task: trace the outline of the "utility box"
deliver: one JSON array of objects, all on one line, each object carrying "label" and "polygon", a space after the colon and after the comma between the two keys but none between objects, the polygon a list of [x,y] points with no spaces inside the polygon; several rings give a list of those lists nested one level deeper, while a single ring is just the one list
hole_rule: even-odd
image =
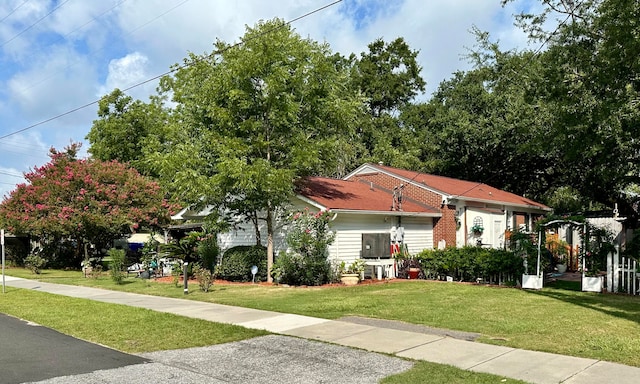
[{"label": "utility box", "polygon": [[362,247],[361,254],[362,258],[372,259],[383,258],[391,258],[390,249],[390,233],[369,233],[367,234],[362,234]]}]

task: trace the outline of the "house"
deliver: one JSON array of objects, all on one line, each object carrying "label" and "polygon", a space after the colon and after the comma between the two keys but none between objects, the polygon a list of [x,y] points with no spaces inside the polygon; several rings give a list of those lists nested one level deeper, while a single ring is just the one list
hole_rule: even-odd
[{"label": "house", "polygon": [[375,188],[385,189],[391,193],[401,194],[403,200],[415,201],[437,208],[441,215],[433,221],[433,247],[443,248],[449,246],[481,245],[487,247],[500,248],[504,246],[509,232],[515,229],[531,231],[536,220],[551,211],[549,207],[521,196],[495,188],[483,183],[467,181],[390,167],[379,164],[364,164],[343,178],[347,180],[355,180],[371,184]]},{"label": "house", "polygon": [[405,199],[400,209],[392,191],[378,186],[368,181],[354,179],[350,180],[341,180],[317,177],[310,177],[298,188],[297,207],[331,211],[333,215],[331,225],[336,234],[335,239],[329,250],[330,258],[351,262],[362,257],[370,260],[389,259],[393,251],[399,251],[399,244],[405,244],[409,253],[414,254],[433,246],[433,224],[443,215],[438,208],[412,199]]},{"label": "house", "polygon": [[[526,198],[480,183],[466,181],[373,164],[364,164],[342,179],[315,177],[307,178],[297,186],[297,193],[290,203],[295,209],[316,211],[325,210],[332,212],[332,228],[337,235],[329,250],[329,258],[349,263],[359,258],[366,258],[369,265],[387,268],[391,266],[391,254],[402,249],[414,255],[425,249],[450,246],[479,245],[498,248],[505,244],[505,233],[514,228],[530,229],[537,218],[551,211],[549,207]],[[218,241],[222,251],[238,245],[251,245],[256,243],[254,225],[238,222],[233,230],[218,235]],[[286,249],[284,223],[276,223],[274,242],[275,253]],[[202,219],[210,210],[206,208],[201,211],[186,209],[176,215],[173,219]],[[262,239],[266,239],[266,231],[263,224],[260,228]],[[472,231],[474,226],[483,230]]]}]

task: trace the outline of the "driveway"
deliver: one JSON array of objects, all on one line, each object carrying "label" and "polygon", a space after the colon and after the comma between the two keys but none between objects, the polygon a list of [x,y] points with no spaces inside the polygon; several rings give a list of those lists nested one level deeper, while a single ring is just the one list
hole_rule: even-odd
[{"label": "driveway", "polygon": [[42,380],[63,375],[75,375],[100,370],[110,369],[148,362],[146,358],[127,354],[108,348],[77,339],[47,328],[12,317],[0,313],[0,337],[2,349],[0,351],[1,382],[7,384],[19,383]]},{"label": "driveway", "polygon": [[97,383],[101,384],[132,383],[140,384],[153,383],[265,383],[376,383],[384,377],[411,369],[413,363],[397,358],[336,345],[285,336],[271,335],[232,343],[196,348],[155,352],[138,355],[130,355],[74,338],[50,329],[0,314],[0,333],[4,347],[0,353],[1,381],[7,384],[31,382],[54,384]]}]

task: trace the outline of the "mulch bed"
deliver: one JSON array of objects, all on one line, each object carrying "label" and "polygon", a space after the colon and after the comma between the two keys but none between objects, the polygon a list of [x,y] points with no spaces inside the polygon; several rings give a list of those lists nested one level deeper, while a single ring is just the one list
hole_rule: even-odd
[{"label": "mulch bed", "polygon": [[[293,287],[287,285],[264,282],[259,282],[255,283],[249,282],[234,282],[216,279],[213,285],[253,285],[270,286]],[[404,279],[378,280],[366,279],[357,284],[359,285],[380,284],[384,284],[396,282],[405,281]],[[161,283],[165,283],[172,284],[174,280],[172,276],[166,276],[162,277],[152,278],[151,280]],[[301,286],[297,286],[294,288],[306,288],[329,287],[345,287],[345,285],[338,283],[333,283],[315,287]],[[193,279],[189,279],[188,284],[197,284],[197,280]],[[179,285],[184,285],[182,276],[179,281]]]}]

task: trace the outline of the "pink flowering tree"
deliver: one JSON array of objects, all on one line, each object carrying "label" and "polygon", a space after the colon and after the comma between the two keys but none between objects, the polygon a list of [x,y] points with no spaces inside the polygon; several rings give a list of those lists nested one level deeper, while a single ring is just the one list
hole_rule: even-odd
[{"label": "pink flowering tree", "polygon": [[[76,159],[80,144],[72,144],[63,151],[50,150],[50,162],[25,174],[27,182],[18,186],[0,205],[0,221],[11,233],[28,235],[39,241],[45,250],[60,249],[59,244],[68,244],[70,259],[58,260],[63,264],[78,266],[83,257],[85,244],[93,244],[98,249],[109,248],[112,240],[144,228],[153,228],[168,223],[173,206],[163,198],[163,193],[159,185],[141,176],[136,170],[116,161],[106,162],[88,159]],[[49,251],[44,257],[59,258],[54,251]]]},{"label": "pink flowering tree", "polygon": [[321,211],[314,213],[305,210],[293,213],[290,217],[290,224],[287,233],[287,243],[292,251],[297,253],[307,258],[325,258],[326,260],[329,245],[333,243],[335,236],[334,232],[330,228],[330,220],[331,214],[327,211]]}]

